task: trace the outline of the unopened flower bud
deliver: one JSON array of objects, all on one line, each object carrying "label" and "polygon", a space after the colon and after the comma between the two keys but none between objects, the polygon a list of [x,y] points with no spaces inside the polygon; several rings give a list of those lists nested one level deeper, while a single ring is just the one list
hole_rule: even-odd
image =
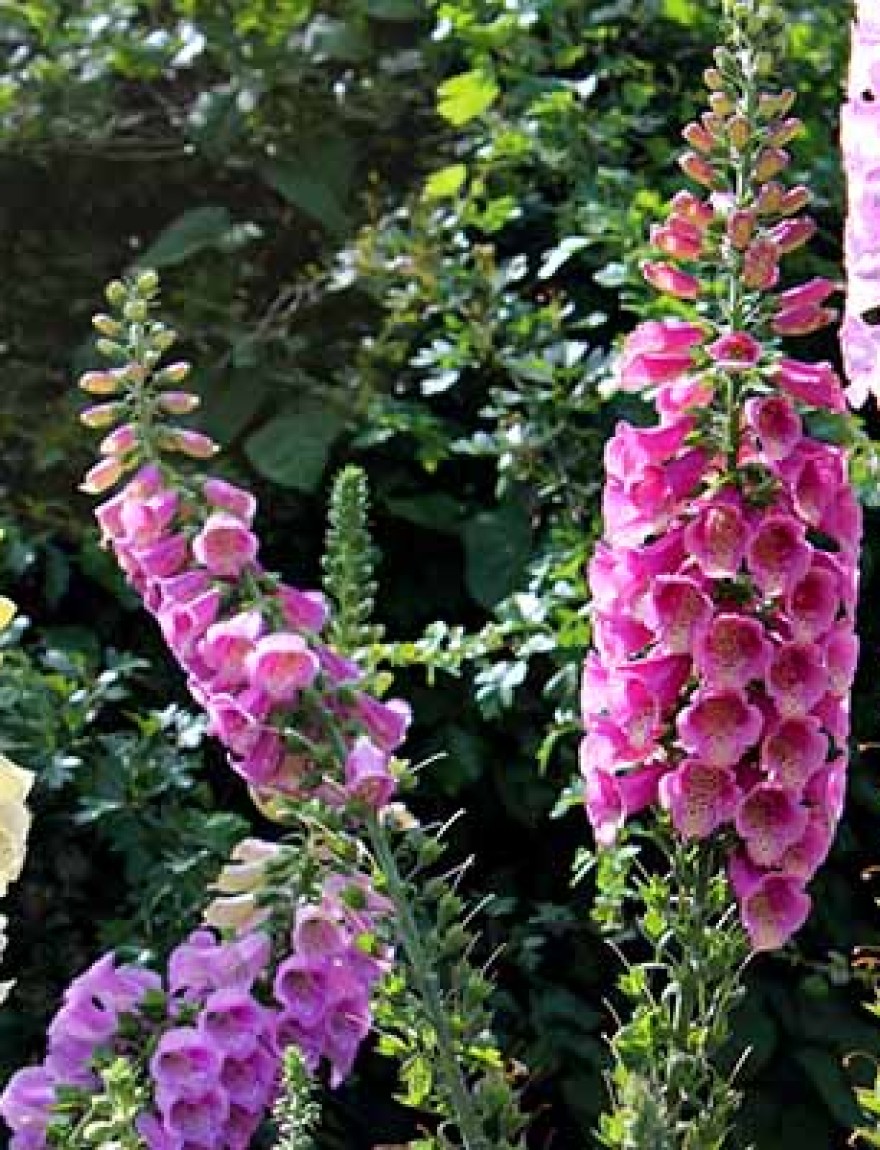
[{"label": "unopened flower bud", "polygon": [[104,313],[100,313],[93,316],[91,321],[94,328],[102,335],[113,338],[118,336],[122,331],[122,325],[110,315]]},{"label": "unopened flower bud", "polygon": [[750,122],[745,116],[738,114],[731,117],[727,122],[726,126],[728,137],[733,147],[740,152],[744,151],[748,146],[751,139],[752,129]]},{"label": "unopened flower bud", "polygon": [[696,151],[710,156],[715,146],[715,141],[705,127],[695,122],[691,122],[682,130],[682,136]]},{"label": "unopened flower bud", "polygon": [[157,375],[157,381],[160,385],[171,384],[178,384],[184,381],[190,373],[190,364],[181,360],[167,366]]},{"label": "unopened flower bud", "polygon": [[79,489],[88,494],[102,494],[117,483],[122,476],[125,469],[120,459],[114,456],[103,460],[93,466],[87,473]]},{"label": "unopened flower bud", "polygon": [[703,230],[711,223],[715,216],[715,212],[713,206],[700,198],[688,189],[682,189],[675,194],[670,202],[673,214],[686,220]]},{"label": "unopened flower bud", "polygon": [[758,157],[754,169],[753,176],[754,180],[760,183],[770,180],[786,168],[790,161],[790,156],[784,149],[772,147],[763,150]]},{"label": "unopened flower bud", "polygon": [[652,225],[650,236],[652,244],[666,255],[679,259],[692,260],[698,259],[702,253],[703,237],[701,230],[684,218],[673,216],[666,225]]},{"label": "unopened flower bud", "polygon": [[737,71],[737,59],[733,52],[728,48],[723,45],[719,45],[713,49],[713,58],[717,67],[721,73],[729,73]]},{"label": "unopened flower bud", "polygon": [[782,121],[773,127],[768,134],[767,139],[768,144],[775,147],[781,147],[793,140],[803,130],[803,122],[798,118],[792,117]]},{"label": "unopened flower bud", "polygon": [[788,89],[778,94],[763,93],[759,98],[758,111],[761,116],[767,119],[773,119],[786,116],[796,101],[796,93]]},{"label": "unopened flower bud", "polygon": [[159,393],[157,400],[159,408],[166,413],[176,415],[184,415],[189,414],[198,408],[200,404],[199,397],[190,392],[182,391],[171,391]]},{"label": "unopened flower bud", "polygon": [[106,371],[88,371],[80,378],[78,386],[87,393],[95,395],[111,395],[117,393],[120,389],[122,381],[117,373]]},{"label": "unopened flower bud", "polygon": [[732,212],[727,221],[727,234],[732,244],[737,250],[744,251],[751,241],[754,232],[756,221],[756,213],[752,210],[739,209]]},{"label": "unopened flower bud", "polygon": [[785,336],[793,336],[810,334],[835,321],[839,315],[835,309],[823,307],[813,304],[807,304],[790,308],[779,312],[772,322],[773,329],[777,334]]},{"label": "unopened flower bud", "polygon": [[703,112],[700,117],[701,123],[706,132],[714,138],[720,138],[723,134],[726,125],[726,121],[723,117],[711,112]]},{"label": "unopened flower bud", "polygon": [[218,930],[230,930],[238,934],[253,931],[270,916],[269,908],[261,907],[256,896],[250,892],[237,895],[215,899],[204,910],[204,921]]},{"label": "unopened flower bud", "polygon": [[101,338],[96,341],[95,346],[98,352],[104,357],[117,360],[123,360],[127,358],[129,353],[125,346],[113,340]]},{"label": "unopened flower bud", "polygon": [[143,298],[148,299],[156,293],[159,283],[159,279],[155,270],[147,269],[138,276],[135,285],[138,295]]},{"label": "unopened flower bud", "polygon": [[177,333],[168,327],[155,333],[151,336],[151,340],[155,348],[161,353],[167,352],[177,340]]},{"label": "unopened flower bud", "polygon": [[128,293],[125,284],[121,281],[117,279],[110,282],[105,290],[105,295],[108,301],[112,306],[117,307],[121,306],[126,300]]},{"label": "unopened flower bud", "polygon": [[123,308],[123,315],[126,320],[133,323],[142,323],[148,317],[148,308],[146,302],[141,299],[127,301]]},{"label": "unopened flower bud", "polygon": [[111,426],[116,423],[125,410],[122,403],[115,402],[92,406],[83,410],[79,417],[81,422],[87,427],[94,429],[98,429]]},{"label": "unopened flower bud", "polygon": [[780,202],[779,213],[786,216],[796,214],[809,204],[813,195],[805,185],[798,185],[785,192]]},{"label": "unopened flower bud", "polygon": [[136,430],[132,424],[124,424],[106,436],[99,446],[99,450],[102,455],[114,456],[126,454],[136,447],[138,442]]},{"label": "unopened flower bud", "polygon": [[734,104],[725,93],[718,91],[711,94],[709,98],[709,103],[710,107],[715,114],[722,117],[730,116],[734,111]]},{"label": "unopened flower bud", "polygon": [[714,67],[710,67],[705,70],[703,74],[704,83],[709,90],[716,91],[722,89],[724,85],[724,80],[720,71]]},{"label": "unopened flower bud", "polygon": [[202,433],[188,429],[170,428],[164,428],[158,436],[158,444],[163,450],[175,451],[196,459],[209,459],[218,453],[220,447],[211,439]]},{"label": "unopened flower bud", "polygon": [[784,220],[771,229],[769,236],[782,254],[787,254],[797,249],[810,240],[815,233],[817,226],[814,220],[808,216],[802,216],[792,219]]},{"label": "unopened flower bud", "polygon": [[759,239],[752,243],[746,251],[743,262],[742,276],[744,285],[750,290],[768,290],[775,285],[779,277],[778,265],[780,252],[775,243],[766,239]]},{"label": "unopened flower bud", "polygon": [[679,165],[686,175],[698,183],[709,188],[715,187],[718,182],[718,174],[713,166],[704,158],[693,152],[688,152],[679,157]]},{"label": "unopened flower bud", "polygon": [[768,182],[759,191],[756,203],[757,210],[760,215],[774,215],[779,214],[786,190],[777,182]]},{"label": "unopened flower bud", "polygon": [[684,299],[697,299],[700,293],[700,282],[698,278],[671,265],[649,261],[642,265],[642,273],[647,282],[661,292]]}]

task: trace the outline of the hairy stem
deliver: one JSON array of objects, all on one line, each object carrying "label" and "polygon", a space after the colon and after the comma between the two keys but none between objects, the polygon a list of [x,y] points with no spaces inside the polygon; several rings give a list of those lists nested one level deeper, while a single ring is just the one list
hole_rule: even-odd
[{"label": "hairy stem", "polygon": [[422,941],[422,934],[413,913],[410,899],[385,828],[375,815],[370,815],[367,824],[368,835],[377,862],[387,884],[387,892],[395,907],[397,935],[404,950],[420,1000],[435,1032],[437,1045],[437,1068],[455,1115],[463,1146],[468,1150],[489,1150],[489,1142],[484,1133],[480,1119],[459,1062],[456,1044],[439,986],[437,973],[430,963]]}]

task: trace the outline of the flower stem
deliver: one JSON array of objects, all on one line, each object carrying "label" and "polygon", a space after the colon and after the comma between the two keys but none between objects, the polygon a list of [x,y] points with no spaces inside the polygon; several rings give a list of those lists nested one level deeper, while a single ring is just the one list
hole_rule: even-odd
[{"label": "flower stem", "polygon": [[437,1046],[437,1068],[451,1106],[465,1150],[490,1150],[490,1144],[484,1132],[478,1112],[459,1063],[455,1039],[444,1004],[436,969],[430,960],[422,940],[422,933],[415,917],[406,884],[400,872],[386,829],[376,816],[371,814],[367,821],[368,836],[378,865],[387,885],[387,893],[395,907],[397,935],[403,947],[418,995],[435,1033]]}]

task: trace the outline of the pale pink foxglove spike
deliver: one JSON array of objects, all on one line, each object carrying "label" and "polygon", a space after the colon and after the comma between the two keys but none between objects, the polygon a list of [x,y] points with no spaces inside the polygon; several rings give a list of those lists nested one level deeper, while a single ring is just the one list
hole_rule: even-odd
[{"label": "pale pink foxglove spike", "polygon": [[845,257],[848,283],[845,315],[840,337],[849,386],[846,394],[852,406],[861,407],[871,394],[880,397],[880,314],[880,219],[880,15],[875,0],[857,0],[855,21],[852,31],[852,45],[847,98],[842,110],[841,143],[846,174],[848,211],[845,232]]}]

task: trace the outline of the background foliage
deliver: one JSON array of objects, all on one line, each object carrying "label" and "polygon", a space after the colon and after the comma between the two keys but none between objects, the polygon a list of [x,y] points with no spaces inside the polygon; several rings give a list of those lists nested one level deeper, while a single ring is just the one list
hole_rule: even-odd
[{"label": "background foliage", "polygon": [[[618,965],[596,922],[587,827],[562,794],[575,774],[577,671],[589,634],[582,569],[595,531],[602,442],[619,416],[639,418],[635,401],[607,395],[608,357],[621,333],[654,307],[636,275],[649,224],[678,183],[673,157],[680,126],[698,110],[718,13],[696,0],[320,0],[0,0],[0,257],[5,279],[0,324],[4,587],[35,621],[12,638],[0,679],[0,747],[40,773],[37,825],[27,873],[10,909],[18,990],[0,1022],[0,1063],[9,1069],[40,1044],[40,1028],[66,978],[107,944],[162,951],[193,920],[207,877],[251,816],[245,797],[183,708],[181,684],[95,541],[86,502],[71,494],[89,452],[73,417],[71,377],[92,362],[84,339],[104,281],[136,263],[161,269],[168,311],[197,367],[206,428],[229,445],[228,469],[260,491],[270,559],[306,585],[317,582],[324,499],[332,470],[354,458],[371,473],[387,649],[417,710],[414,756],[443,755],[422,772],[421,810],[438,814],[466,806],[456,849],[479,854],[471,883],[497,895],[486,918],[486,953],[499,944],[500,1018],[507,1045],[529,1068],[536,1146],[588,1146],[603,1099],[602,1070]],[[751,995],[739,1014],[737,1042],[751,1044],[742,1141],[777,1150],[841,1147],[857,1116],[841,1058],[855,1049],[880,1055],[880,1031],[860,1006],[865,991],[849,960],[854,945],[880,941],[880,920],[860,871],[875,858],[880,799],[873,773],[878,687],[869,669],[880,623],[865,609],[861,628],[867,656],[854,707],[858,745],[848,822],[815,890],[816,914],[792,951],[754,964]],[[778,80],[798,87],[807,130],[796,153],[817,194],[820,239],[798,271],[838,274],[843,196],[835,144],[847,22],[836,6],[784,0],[790,44]],[[393,1110],[374,1101],[385,1072],[377,1059],[331,1105],[318,1144],[368,1146],[401,1133]],[[864,603],[876,592],[877,520],[869,512]],[[569,888],[577,851],[581,883]]]}]

